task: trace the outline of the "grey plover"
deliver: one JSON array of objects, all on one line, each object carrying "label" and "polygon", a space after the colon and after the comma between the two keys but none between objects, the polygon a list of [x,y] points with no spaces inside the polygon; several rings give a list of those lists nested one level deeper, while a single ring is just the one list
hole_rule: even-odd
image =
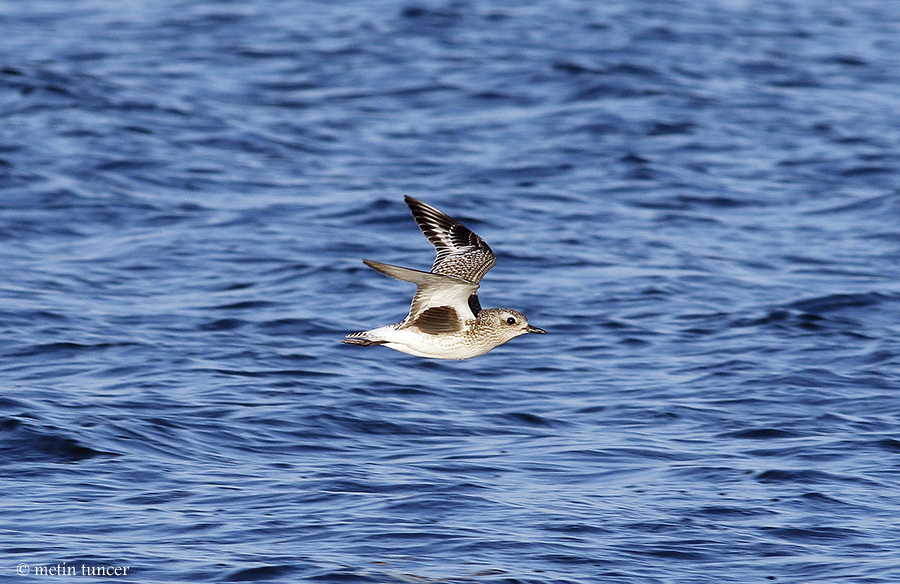
[{"label": "grey plover", "polygon": [[347,335],[342,342],[362,346],[380,345],[412,355],[429,358],[459,360],[479,356],[516,337],[529,332],[545,334],[544,330],[528,324],[526,317],[517,311],[504,308],[482,309],[477,294],[480,281],[496,262],[496,257],[488,245],[477,235],[457,221],[436,208],[406,195],[405,200],[422,232],[435,247],[437,256],[429,273],[363,259],[366,265],[390,277],[416,284],[417,288],[407,317],[398,323]]}]

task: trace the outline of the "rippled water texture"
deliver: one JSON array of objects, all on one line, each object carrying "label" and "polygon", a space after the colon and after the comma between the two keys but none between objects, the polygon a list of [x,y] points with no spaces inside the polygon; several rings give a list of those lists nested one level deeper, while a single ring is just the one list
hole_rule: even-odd
[{"label": "rippled water texture", "polygon": [[[688,1],[365,2],[41,0],[0,6],[0,415],[0,581],[48,581],[49,567],[129,567],[115,582],[608,583],[900,582],[900,153],[900,6],[880,0]],[[401,200],[408,193],[458,217],[489,242],[499,259],[480,290],[483,305],[517,308],[550,334],[524,336],[470,362],[440,362],[338,343],[345,333],[400,320],[407,310],[412,287],[365,268],[363,257],[427,270],[434,254]]]}]

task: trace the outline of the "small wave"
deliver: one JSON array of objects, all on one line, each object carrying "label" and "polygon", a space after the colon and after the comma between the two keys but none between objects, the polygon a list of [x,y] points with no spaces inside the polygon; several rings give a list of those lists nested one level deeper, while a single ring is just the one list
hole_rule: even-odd
[{"label": "small wave", "polygon": [[288,565],[277,565],[273,566],[263,566],[238,570],[229,574],[225,577],[225,581],[232,582],[246,582],[253,581],[282,579],[290,576],[297,571],[295,567]]},{"label": "small wave", "polygon": [[96,450],[84,445],[76,439],[65,436],[52,429],[34,427],[16,418],[1,418],[0,423],[0,465],[19,465],[26,462],[59,463],[80,461],[103,455],[111,456],[115,453]]},{"label": "small wave", "polygon": [[871,482],[858,477],[846,477],[822,471],[810,469],[771,469],[760,473],[755,477],[759,482],[766,483],[786,483],[809,484],[831,484],[843,482],[858,483],[866,483]]},{"label": "small wave", "polygon": [[725,437],[743,439],[763,440],[776,439],[795,438],[800,436],[800,434],[787,430],[776,428],[758,428],[733,432],[723,435]]}]

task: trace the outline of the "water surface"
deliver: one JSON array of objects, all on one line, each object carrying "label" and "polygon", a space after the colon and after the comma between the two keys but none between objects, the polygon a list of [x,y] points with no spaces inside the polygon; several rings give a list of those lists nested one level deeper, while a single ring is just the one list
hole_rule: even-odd
[{"label": "water surface", "polygon": [[[31,576],[46,566],[129,566],[118,582],[463,582],[496,583],[897,582],[900,503],[900,180],[900,10],[877,0],[572,2],[266,2],[52,0],[4,6],[0,69],[0,527],[5,579],[25,563]],[[337,343],[344,333],[398,321],[408,309],[411,287],[366,269],[362,257],[427,270],[434,256],[402,202],[404,193],[423,199],[463,221],[488,241],[499,257],[479,291],[484,305],[514,307],[551,334],[524,336],[472,361],[443,362]]]}]

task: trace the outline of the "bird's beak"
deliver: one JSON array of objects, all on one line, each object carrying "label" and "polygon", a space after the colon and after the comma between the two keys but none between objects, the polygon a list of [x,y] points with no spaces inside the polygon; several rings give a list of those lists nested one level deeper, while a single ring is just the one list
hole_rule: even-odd
[{"label": "bird's beak", "polygon": [[544,330],[540,328],[530,325],[529,325],[525,328],[526,332],[543,334],[547,334],[548,333]]}]

